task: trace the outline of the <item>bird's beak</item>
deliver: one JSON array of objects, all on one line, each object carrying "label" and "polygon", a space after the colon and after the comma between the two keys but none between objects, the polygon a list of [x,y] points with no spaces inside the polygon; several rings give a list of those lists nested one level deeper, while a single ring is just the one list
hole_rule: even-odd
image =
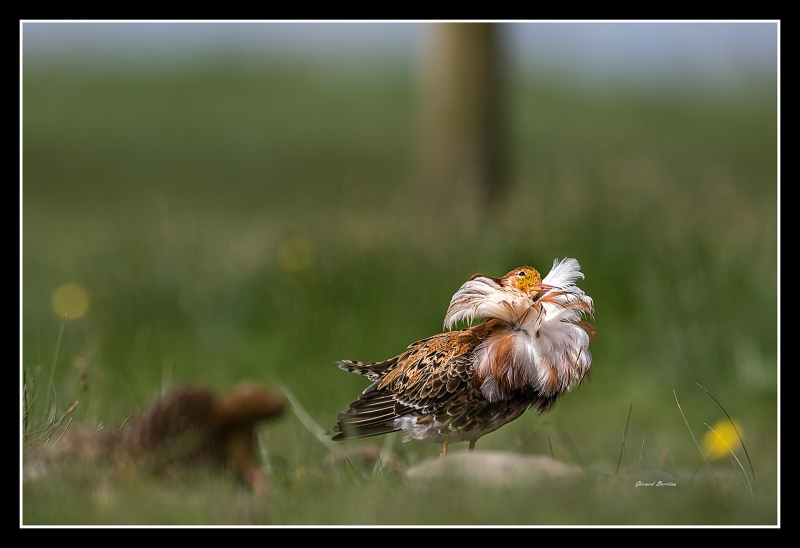
[{"label": "bird's beak", "polygon": [[534,298],[534,300],[537,300],[543,296],[552,289],[556,289],[555,286],[548,285],[540,282],[541,283],[534,284],[531,289],[537,292],[537,294]]}]

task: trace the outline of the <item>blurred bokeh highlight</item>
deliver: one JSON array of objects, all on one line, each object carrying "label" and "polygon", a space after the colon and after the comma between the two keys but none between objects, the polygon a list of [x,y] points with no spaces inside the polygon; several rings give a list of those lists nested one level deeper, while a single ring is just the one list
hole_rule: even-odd
[{"label": "blurred bokeh highlight", "polygon": [[[228,509],[180,512],[156,501],[148,511],[124,495],[80,498],[67,483],[25,488],[22,510],[27,523],[479,523],[775,523],[778,468],[778,150],[777,23],[511,23],[461,28],[447,24],[335,23],[29,23],[22,24],[22,364],[25,382],[40,396],[30,403],[29,417],[42,416],[52,366],[58,416],[76,399],[75,420],[118,425],[174,383],[203,383],[225,391],[245,379],[285,385],[324,429],[367,382],[336,367],[337,359],[375,361],[395,356],[410,343],[439,332],[451,295],[475,272],[497,277],[523,263],[546,273],[555,258],[576,257],[587,278],[578,284],[595,300],[598,336],[592,345],[594,377],[543,417],[531,413],[481,440],[482,448],[553,456],[611,474],[659,466],[690,477],[703,458],[675,403],[674,390],[698,440],[725,414],[697,384],[701,384],[736,418],[758,475],[759,504],[738,506],[709,494],[702,505],[682,507],[686,493],[668,499],[625,486],[616,506],[595,493],[576,506],[568,494],[552,494],[549,505],[518,496],[463,497],[459,504],[415,503],[415,495],[337,484],[320,469],[328,449],[291,414],[261,433],[266,468],[277,490],[309,501],[235,515]],[[392,438],[389,447],[409,464],[435,456],[438,448]],[[479,64],[477,51],[489,52],[476,84],[457,74],[458,58]],[[458,31],[472,32],[484,46],[458,45]],[[627,412],[633,404],[623,460],[619,458]],[[717,443],[708,437],[703,449],[716,455]],[[64,508],[64,495],[79,501]]]}]

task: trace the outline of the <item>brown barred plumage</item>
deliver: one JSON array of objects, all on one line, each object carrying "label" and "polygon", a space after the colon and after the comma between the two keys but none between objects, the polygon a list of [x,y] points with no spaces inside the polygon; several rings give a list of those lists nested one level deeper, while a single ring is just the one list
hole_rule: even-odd
[{"label": "brown barred plumage", "polygon": [[475,274],[454,294],[444,322],[449,328],[460,320],[483,319],[483,323],[461,330],[445,332],[414,343],[404,353],[384,362],[368,363],[345,360],[337,363],[341,369],[367,376],[372,381],[359,398],[337,417],[334,440],[354,439],[404,430],[404,441],[415,439],[443,444],[443,456],[449,441],[469,441],[472,450],[477,439],[516,419],[531,406],[540,412],[549,411],[561,394],[578,385],[587,375],[592,362],[587,346],[595,334],[594,326],[580,319],[585,314],[593,315],[593,301],[572,283],[582,275],[574,258],[556,262],[543,282],[536,269],[521,266],[498,279]]}]

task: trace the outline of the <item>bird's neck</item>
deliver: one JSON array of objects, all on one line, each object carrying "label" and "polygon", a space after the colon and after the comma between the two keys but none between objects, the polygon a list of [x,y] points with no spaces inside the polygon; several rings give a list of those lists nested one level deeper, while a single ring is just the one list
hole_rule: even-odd
[{"label": "bird's neck", "polygon": [[591,361],[588,351],[588,338],[583,330],[574,324],[556,321],[548,322],[546,307],[535,304],[524,311],[515,311],[515,321],[494,320],[488,323],[489,333],[485,340],[476,348],[475,373],[483,394],[491,401],[506,399],[519,390],[534,389],[544,396],[549,397],[569,389],[581,380],[588,371]]}]

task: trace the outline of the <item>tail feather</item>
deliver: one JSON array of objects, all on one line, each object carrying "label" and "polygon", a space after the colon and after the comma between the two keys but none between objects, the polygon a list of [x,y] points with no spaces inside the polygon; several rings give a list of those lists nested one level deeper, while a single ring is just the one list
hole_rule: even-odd
[{"label": "tail feather", "polygon": [[381,362],[363,362],[347,360],[336,362],[340,369],[357,374],[366,376],[373,381],[380,379],[397,363],[397,357]]},{"label": "tail feather", "polygon": [[[334,441],[339,441],[352,439],[356,439],[375,436],[389,433],[401,430],[387,424],[385,425],[379,425],[361,428],[353,432],[342,432],[331,438]],[[334,431],[338,431],[335,428]]]},{"label": "tail feather", "polygon": [[331,430],[338,433],[332,440],[341,440],[361,438],[384,434],[396,431],[401,428],[395,426],[395,419],[402,415],[402,408],[391,395],[375,389],[377,383],[372,383],[358,399],[350,404],[348,408],[338,415],[336,424]]}]

